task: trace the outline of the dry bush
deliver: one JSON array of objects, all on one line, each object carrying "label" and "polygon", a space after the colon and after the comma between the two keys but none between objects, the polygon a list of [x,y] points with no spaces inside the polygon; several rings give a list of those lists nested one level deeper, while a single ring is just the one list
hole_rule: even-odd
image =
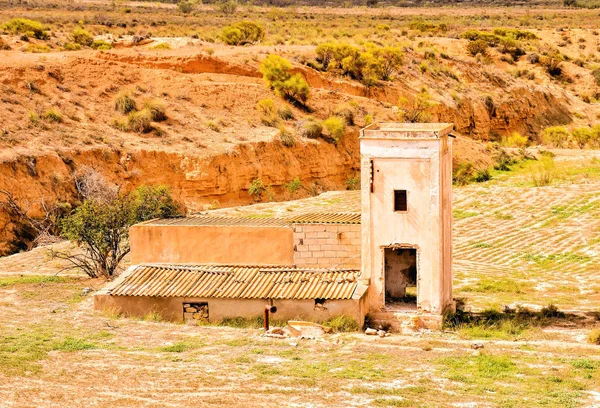
[{"label": "dry bush", "polygon": [[162,102],[150,99],[148,99],[143,102],[144,110],[148,111],[153,121],[158,122],[163,121],[167,119],[166,110],[165,106]]},{"label": "dry bush", "polygon": [[327,135],[328,139],[332,140],[335,144],[339,143],[342,139],[344,135],[345,131],[345,126],[344,119],[340,117],[336,116],[332,116],[323,121],[323,126],[327,131]]},{"label": "dry bush", "polygon": [[308,118],[298,121],[296,125],[297,131],[302,137],[310,138],[313,139],[318,138],[322,136],[323,129],[323,125],[312,117],[308,117]]},{"label": "dry bush", "polygon": [[287,129],[283,126],[280,126],[279,129],[280,132],[279,135],[283,145],[287,147],[293,147],[295,144],[295,139],[293,133]]},{"label": "dry bush", "polygon": [[555,174],[555,167],[554,158],[547,156],[543,156],[540,160],[531,167],[530,171],[530,175],[533,185],[537,187],[547,186],[551,184],[554,178]]},{"label": "dry bush", "polygon": [[128,129],[135,132],[142,133],[146,133],[150,132],[153,128],[151,124],[152,120],[152,113],[147,109],[143,109],[143,110],[129,113],[127,120]]},{"label": "dry bush", "polygon": [[114,105],[115,110],[123,114],[127,114],[138,109],[135,100],[126,92],[122,92],[116,97]]}]

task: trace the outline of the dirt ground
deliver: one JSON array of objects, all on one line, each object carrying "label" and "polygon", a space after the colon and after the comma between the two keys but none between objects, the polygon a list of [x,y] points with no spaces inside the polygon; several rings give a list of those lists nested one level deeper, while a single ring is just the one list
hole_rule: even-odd
[{"label": "dirt ground", "polygon": [[[94,313],[91,295],[104,284],[75,274],[56,274],[62,265],[49,261],[44,248],[0,259],[0,407],[114,406],[119,407],[240,406],[344,407],[379,406],[434,407],[600,407],[600,347],[586,343],[589,332],[600,324],[591,312],[600,310],[600,272],[597,260],[600,247],[600,154],[596,151],[557,151],[555,176],[550,186],[534,187],[531,182],[532,163],[527,163],[510,172],[498,172],[490,181],[455,188],[455,296],[464,298],[467,306],[475,309],[518,303],[535,309],[552,302],[572,314],[551,320],[547,325],[516,331],[447,330],[443,332],[424,331],[382,338],[355,333],[335,333],[318,340],[282,340],[262,337],[260,329],[211,326],[196,327],[157,321],[151,314],[144,319],[125,319],[109,313]],[[473,349],[475,342],[484,348]]]}]

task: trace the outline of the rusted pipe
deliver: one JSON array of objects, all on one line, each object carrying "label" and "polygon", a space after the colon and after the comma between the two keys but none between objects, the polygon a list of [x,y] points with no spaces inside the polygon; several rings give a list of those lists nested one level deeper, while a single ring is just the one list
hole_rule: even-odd
[{"label": "rusted pipe", "polygon": [[269,330],[269,313],[276,313],[277,311],[277,307],[273,305],[267,305],[265,306],[264,315],[264,328],[265,332]]}]

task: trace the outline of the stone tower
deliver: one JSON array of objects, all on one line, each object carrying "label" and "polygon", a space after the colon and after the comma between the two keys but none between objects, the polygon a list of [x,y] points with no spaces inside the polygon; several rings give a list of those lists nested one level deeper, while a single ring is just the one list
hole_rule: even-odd
[{"label": "stone tower", "polygon": [[361,225],[362,243],[362,279],[369,284],[368,308],[375,319],[398,321],[402,323],[408,319],[417,326],[436,328],[441,327],[443,313],[454,308],[452,294],[452,135],[453,124],[436,124],[381,123],[372,125],[362,130],[360,135],[362,207]]}]

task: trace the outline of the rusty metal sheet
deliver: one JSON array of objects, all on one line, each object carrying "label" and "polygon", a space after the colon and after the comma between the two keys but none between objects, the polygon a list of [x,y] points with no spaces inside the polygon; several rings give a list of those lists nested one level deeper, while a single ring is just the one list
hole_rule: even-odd
[{"label": "rusty metal sheet", "polygon": [[279,266],[238,266],[216,265],[184,265],[150,264],[137,266],[123,280],[110,290],[110,294],[114,296],[196,297],[205,298],[278,299],[351,299],[357,285],[358,270],[348,269],[333,270],[323,269],[302,269]]}]

